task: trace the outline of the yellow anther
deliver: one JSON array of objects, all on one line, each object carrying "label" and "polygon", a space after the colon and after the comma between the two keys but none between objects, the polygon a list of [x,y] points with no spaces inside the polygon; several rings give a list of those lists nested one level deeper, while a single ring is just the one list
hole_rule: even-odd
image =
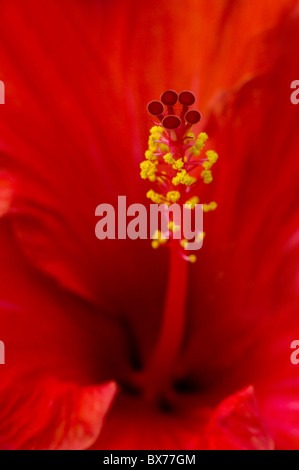
[{"label": "yellow anther", "polygon": [[211,150],[210,150],[206,152],[206,156],[207,156],[209,162],[213,165],[218,159],[218,155],[215,151]]},{"label": "yellow anther", "polygon": [[157,151],[159,142],[156,141],[159,141],[161,137],[160,133],[156,132],[155,133],[151,133],[151,134],[148,141],[149,149],[152,153],[155,153]]},{"label": "yellow anther", "polygon": [[183,184],[187,186],[191,186],[195,181],[196,183],[196,179],[195,177],[191,177],[184,169],[177,173],[177,175],[172,179],[172,183],[176,186],[180,184]]},{"label": "yellow anther", "polygon": [[216,209],[217,207],[217,203],[214,201],[208,204],[203,204],[203,211],[206,212],[212,211]]},{"label": "yellow anther", "polygon": [[211,162],[207,161],[204,161],[202,165],[205,170],[210,170],[213,164]]},{"label": "yellow anther", "polygon": [[157,136],[159,136],[159,134],[152,134],[149,136],[148,143],[150,144],[154,143],[156,139]]},{"label": "yellow anther", "polygon": [[149,146],[148,150],[152,153],[158,152],[157,151],[157,145],[156,143],[150,144],[149,142]]},{"label": "yellow anther", "polygon": [[195,146],[190,147],[189,151],[192,155],[197,156],[199,156],[201,152],[199,151],[201,150],[197,149],[198,148],[194,145]]},{"label": "yellow anther", "polygon": [[200,133],[196,141],[196,147],[200,150],[202,150],[205,144],[205,143],[208,139],[208,135],[204,132],[201,132],[203,133]]},{"label": "yellow anther", "polygon": [[150,131],[150,135],[149,139],[156,140],[160,140],[163,132],[163,128],[159,126],[153,126]]},{"label": "yellow anther", "polygon": [[203,170],[201,173],[201,177],[203,178],[203,182],[206,184],[208,184],[212,182],[213,180],[212,174],[210,170]]},{"label": "yellow anther", "polygon": [[158,248],[160,244],[158,240],[153,240],[151,243],[152,248],[156,249]]},{"label": "yellow anther", "polygon": [[156,161],[158,157],[156,156],[158,155],[154,155],[154,153],[152,151],[148,150],[145,153],[145,158],[148,160],[152,161]]},{"label": "yellow anther", "polygon": [[167,200],[173,203],[175,203],[180,199],[180,195],[181,196],[179,191],[170,191],[169,193],[168,191],[166,198],[167,196]]},{"label": "yellow anther", "polygon": [[184,240],[181,240],[180,245],[184,248],[186,248],[188,244],[188,241],[186,239],[182,239]]},{"label": "yellow anther", "polygon": [[165,145],[167,144],[161,143],[159,145],[159,149],[164,153],[169,152],[169,146]]},{"label": "yellow anther", "polygon": [[164,129],[162,128],[164,127],[158,126],[154,126],[150,129],[150,133],[153,134],[159,133],[160,134],[162,133]]},{"label": "yellow anther", "polygon": [[207,134],[203,132],[204,133],[200,133],[195,143],[189,150],[189,152],[195,156],[199,156],[201,152],[202,148],[203,149],[208,138]]},{"label": "yellow anther", "polygon": [[185,202],[185,205],[190,205],[192,210],[193,209],[194,209],[196,204],[200,203],[199,202],[199,198],[197,196],[193,196],[192,198]]},{"label": "yellow anther", "polygon": [[190,139],[195,140],[195,136],[194,133],[190,132],[189,132],[186,137],[187,140],[187,138]]},{"label": "yellow anther", "polygon": [[152,190],[149,190],[146,195],[146,197],[152,200],[152,202],[159,204],[165,202],[165,198],[164,200],[163,195],[159,194]]},{"label": "yellow anther", "polygon": [[178,158],[180,159],[176,160],[174,164],[172,165],[173,169],[175,169],[179,170],[183,168],[184,167],[184,163],[182,159],[183,158]]},{"label": "yellow anther", "polygon": [[157,179],[156,178],[155,174],[157,170],[157,165],[154,163],[148,160],[144,160],[146,161],[141,162],[140,166],[141,170],[140,174],[142,179],[148,179],[153,182]]},{"label": "yellow anther", "polygon": [[192,176],[187,176],[189,177],[185,179],[185,184],[186,186],[190,186],[198,180]]},{"label": "yellow anther", "polygon": [[175,169],[179,170],[183,168],[184,164],[184,163],[181,157],[177,160],[176,160],[172,157],[171,153],[167,153],[163,158],[165,162],[171,165],[172,165],[173,169]]},{"label": "yellow anther", "polygon": [[175,163],[175,159],[171,156],[171,153],[167,153],[163,158],[166,163],[171,164]]},{"label": "yellow anther", "polygon": [[193,254],[188,257],[188,258],[191,263],[195,263],[197,260],[197,259],[196,255]]},{"label": "yellow anther", "polygon": [[210,150],[206,152],[206,156],[208,160],[209,161],[205,161],[202,166],[205,170],[209,170],[217,160],[218,159],[218,155],[215,151],[211,150]]}]

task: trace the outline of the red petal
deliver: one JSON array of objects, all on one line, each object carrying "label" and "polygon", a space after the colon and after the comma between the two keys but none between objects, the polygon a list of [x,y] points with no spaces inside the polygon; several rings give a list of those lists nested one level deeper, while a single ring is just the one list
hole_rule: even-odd
[{"label": "red petal", "polygon": [[267,431],[262,421],[252,386],[231,396],[223,401],[216,409],[211,419],[208,429],[208,443],[210,450],[274,450],[274,444]]},{"label": "red petal", "polygon": [[[175,9],[169,1],[160,1],[155,5],[139,2],[72,2],[50,1],[46,7],[37,1],[1,3],[1,39],[0,56],[3,78],[7,86],[7,102],[0,125],[1,149],[6,152],[5,169],[16,177],[18,185],[14,208],[15,225],[23,251],[35,266],[72,291],[105,306],[112,304],[113,312],[122,312],[133,321],[133,337],[136,332],[143,348],[148,349],[156,331],[163,297],[166,259],[143,249],[127,249],[129,245],[101,245],[101,251],[93,238],[95,204],[101,202],[110,202],[116,194],[129,193],[135,203],[141,192],[141,183],[136,187],[137,167],[146,137],[143,104],[170,86],[198,89],[197,76],[202,75],[203,104],[218,87],[230,87],[245,74],[255,73],[262,58],[264,41],[260,39],[295,2],[239,2],[223,1],[178,3]],[[218,189],[229,212],[219,212],[218,227],[214,232],[216,238],[227,220],[237,220],[221,241],[219,270],[204,272],[205,282],[216,280],[218,287],[214,290],[208,286],[201,300],[202,315],[195,309],[196,318],[200,317],[200,327],[205,325],[219,291],[227,302],[218,309],[224,322],[210,325],[219,334],[230,331],[225,344],[229,344],[236,334],[235,319],[241,314],[240,337],[227,354],[218,350],[218,367],[223,371],[240,350],[244,336],[251,344],[253,337],[248,335],[247,326],[255,328],[257,319],[265,310],[264,288],[271,285],[272,266],[278,266],[277,257],[270,258],[281,240],[275,239],[266,254],[266,269],[260,269],[258,290],[249,308],[241,308],[252,293],[251,260],[248,254],[248,234],[235,217],[241,213],[235,203],[240,178],[232,185],[229,180],[231,169],[223,157],[222,176]],[[61,292],[45,284],[42,289],[31,269],[24,278],[19,276],[16,258],[9,253],[15,268],[3,266],[0,285],[9,291],[1,297],[15,303],[21,293],[26,308],[10,317],[3,302],[4,331],[12,342],[22,338],[8,325],[12,318],[23,326],[25,317],[30,326],[25,332],[37,347],[24,352],[28,358],[40,363],[39,353],[50,362],[55,371],[61,370],[57,361],[68,348],[61,340],[67,336],[67,316],[75,310],[73,318],[77,318],[76,298],[69,304]],[[248,178],[249,171],[240,157],[251,142],[252,133],[236,142],[233,168],[249,185],[247,195],[257,196],[254,189],[263,178]],[[211,367],[204,373],[211,352],[205,348],[197,329],[193,327],[197,344],[201,343],[201,369],[190,360],[189,366],[208,380],[215,375]],[[42,344],[48,321],[59,348],[53,364],[51,354],[44,351],[50,343]],[[288,196],[290,219],[282,235],[282,241],[288,241],[293,229],[292,198]],[[76,360],[66,356],[73,375],[83,373],[81,360],[75,373]],[[286,171],[275,194],[286,188],[290,172]],[[217,343],[205,328],[201,328],[213,351]],[[17,372],[22,352],[19,348],[13,359]],[[231,276],[221,281],[226,265],[232,266]],[[230,149],[225,148],[227,132],[223,136],[223,156],[230,156]],[[74,352],[77,335],[72,330],[70,351]],[[257,250],[253,268],[262,264]],[[255,231],[263,217],[262,212],[253,225]],[[275,166],[271,181],[281,174]],[[143,333],[148,330],[145,318],[149,318],[150,331],[144,338]],[[247,269],[240,271],[239,259],[244,261]],[[266,135],[271,139],[274,130],[268,126]],[[270,223],[268,234],[280,225]],[[233,309],[230,299],[235,299],[233,316],[227,315]],[[215,261],[210,257],[212,249],[204,266]],[[39,339],[32,337],[32,323]],[[280,299],[281,303],[288,292],[286,287]],[[90,369],[96,369],[97,362],[94,358]],[[198,297],[198,276],[194,290]],[[249,206],[250,197],[241,199]],[[222,248],[229,247],[223,258]],[[153,289],[149,279],[156,279]],[[111,48],[107,54],[107,37]],[[266,197],[263,207],[271,202]],[[228,132],[233,128],[228,120]],[[245,222],[249,212],[243,212]],[[49,293],[41,302],[46,289]],[[231,252],[236,255],[232,263]],[[161,71],[157,79],[157,67]]]},{"label": "red petal", "polygon": [[[136,201],[144,202],[141,196],[143,191],[135,161],[139,162],[144,151],[147,128],[144,105],[169,85],[182,89],[192,87],[196,91],[198,74],[202,77],[201,87],[205,102],[218,87],[227,87],[240,80],[240,76],[255,72],[259,60],[260,35],[273,26],[295,1],[289,0],[269,6],[269,2],[228,2],[224,0],[207,3],[190,1],[174,5],[165,0],[150,4],[133,0],[109,2],[64,2],[54,1],[42,7],[39,1],[31,0],[27,2],[1,2],[1,37],[0,58],[2,66],[2,78],[6,84],[8,105],[4,110],[4,117],[0,125],[2,147],[18,163],[8,168],[19,178],[18,198],[15,202],[18,212],[16,216],[23,248],[34,264],[74,291],[93,299],[99,297],[99,284],[95,285],[94,278],[104,283],[102,291],[113,298],[110,286],[114,283],[111,268],[111,257],[115,247],[101,250],[94,240],[94,207],[101,202],[115,202],[114,194],[129,194]],[[119,264],[131,267],[130,276],[141,289],[144,277],[133,275],[143,267],[123,255],[120,247]],[[248,16],[254,12],[253,21],[248,22]],[[109,54],[107,54],[107,38],[109,38]],[[238,33],[238,48],[234,47]],[[252,55],[247,54],[249,44]],[[105,284],[107,278],[113,281]]]},{"label": "red petal", "polygon": [[[0,446],[11,448],[33,447],[37,448],[68,447],[72,445],[82,448],[91,445],[98,436],[104,416],[115,392],[115,385],[104,386],[98,385],[118,375],[117,370],[124,374],[128,365],[127,346],[121,326],[100,315],[92,306],[65,292],[35,271],[27,264],[14,241],[8,220],[0,219],[0,257],[1,263],[0,278],[1,312],[0,331],[1,339],[5,344],[5,365],[0,365]],[[53,401],[54,405],[50,410],[49,403]],[[114,343],[112,355],[110,348]]]},{"label": "red petal", "polygon": [[[295,14],[282,24],[268,45],[268,55],[273,59],[268,72],[246,82],[233,93],[229,92],[221,96],[215,104],[208,129],[213,138],[220,157],[215,166],[214,181],[206,193],[207,197],[217,201],[218,208],[213,217],[208,215],[205,219],[206,238],[196,264],[192,268],[189,306],[192,317],[192,330],[183,367],[198,376],[199,383],[204,379],[206,385],[213,384],[216,377],[222,376],[223,383],[230,384],[227,394],[252,382],[254,378],[242,373],[243,363],[254,347],[263,346],[266,336],[276,322],[283,322],[290,335],[298,325],[298,315],[291,323],[286,319],[290,304],[298,311],[299,306],[298,269],[299,252],[298,247],[298,184],[299,174],[298,159],[299,145],[297,133],[299,118],[299,107],[291,104],[290,98],[292,77],[299,75],[299,64],[293,59],[298,43],[299,19]],[[261,359],[253,365],[265,377],[267,365]],[[232,368],[238,370],[234,375],[234,383],[226,379]],[[269,349],[273,353],[276,341],[272,338],[273,352],[268,342]],[[288,365],[288,345],[284,365]]]},{"label": "red petal", "polygon": [[[30,383],[27,378],[25,394],[23,387],[24,383],[21,377],[10,383],[10,389],[0,391],[1,404],[0,445],[1,449],[68,450],[82,450],[91,446],[98,437],[102,427],[104,418],[110,406],[116,391],[116,386],[112,383],[100,386],[82,387],[69,383],[59,383],[55,381],[41,380]],[[15,412],[17,412],[17,420],[15,420]]]}]

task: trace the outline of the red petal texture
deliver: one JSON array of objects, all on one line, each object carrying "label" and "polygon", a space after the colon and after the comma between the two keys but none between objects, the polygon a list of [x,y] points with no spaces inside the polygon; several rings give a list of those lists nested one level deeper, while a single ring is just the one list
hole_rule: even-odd
[{"label": "red petal texture", "polygon": [[208,440],[209,450],[274,450],[274,444],[264,426],[260,415],[255,397],[253,388],[250,387],[226,399],[217,407],[209,424],[208,431]]},{"label": "red petal texture", "polygon": [[[37,381],[33,378],[33,383],[28,382],[27,378],[25,394],[22,387],[23,383],[20,379],[11,383],[17,391],[12,397],[1,396],[3,410],[1,414],[0,442],[2,449],[11,450],[15,449],[22,450],[43,449],[50,450],[83,450],[90,447],[97,438],[101,430],[104,416],[108,410],[115,393],[116,388],[113,383],[96,387],[80,387],[74,384],[53,382],[45,380]],[[11,423],[15,407],[18,411],[18,427]]]},{"label": "red petal texture", "polygon": [[[5,448],[178,448],[273,448],[265,425],[279,448],[298,448],[298,380],[289,360],[289,347],[298,323],[298,177],[297,108],[290,103],[290,83],[299,76],[295,53],[298,42],[298,17],[292,11],[297,1],[187,0],[183,2],[122,0],[2,1],[0,5],[0,78],[6,84],[6,104],[0,108],[0,261],[0,335],[6,346],[7,364],[0,369],[0,447]],[[168,272],[168,250],[151,250],[149,241],[97,241],[94,234],[96,205],[104,202],[116,204],[118,195],[127,194],[128,203],[145,202],[146,185],[139,179],[139,165],[146,146],[148,126],[145,104],[168,88],[191,89],[200,96],[199,107],[207,117],[204,124],[220,156],[213,182],[199,197],[217,201],[219,208],[206,222],[207,238],[196,265],[190,268],[187,335],[184,352],[177,366],[179,378],[190,379],[194,385],[193,394],[186,394],[178,411],[166,414],[124,391],[116,399],[99,439],[103,420],[116,392],[112,380],[127,384],[132,364],[139,367],[151,353],[162,316]],[[235,393],[253,383],[261,413],[260,417],[251,389]],[[206,423],[210,422],[209,435],[205,435]]]},{"label": "red petal texture", "polygon": [[135,396],[131,397],[121,393],[116,400],[111,410],[108,415],[100,437],[92,448],[93,449],[111,450],[115,449],[124,450],[153,450],[157,449],[180,450],[207,449],[206,428],[206,424],[211,415],[211,410],[204,406],[200,406],[199,400],[191,396],[185,399],[186,408],[182,407],[182,410],[163,412],[156,407],[146,403]]},{"label": "red petal texture", "polygon": [[[99,302],[110,303],[113,271],[111,251],[119,250],[120,266],[132,267],[128,277],[120,273],[121,280],[132,279],[144,288],[145,280],[141,265],[125,253],[122,246],[109,245],[100,253],[94,235],[94,209],[100,201],[115,202],[115,194],[124,194],[135,199],[144,193],[142,182],[136,183],[137,166],[144,151],[144,140],[146,133],[144,106],[148,100],[170,86],[180,89],[192,86],[201,93],[202,108],[218,87],[224,88],[238,82],[242,76],[253,74],[264,58],[262,51],[261,34],[269,30],[294,2],[288,1],[270,8],[270,2],[241,2],[215,1],[211,3],[191,1],[174,7],[167,1],[151,4],[141,4],[135,1],[87,2],[66,0],[62,3],[55,1],[46,6],[36,1],[10,3],[4,0],[1,6],[1,38],[3,46],[0,52],[3,79],[7,85],[7,103],[0,129],[3,139],[2,148],[18,159],[17,173],[21,172],[20,199],[16,202],[19,215],[16,221],[27,229],[21,232],[22,246],[33,262],[71,289]],[[248,22],[248,14],[254,9],[254,22]],[[109,55],[106,49],[106,37],[111,41]],[[25,40],[16,40],[13,29]],[[99,299],[98,282],[104,285]],[[207,82],[195,83],[195,77],[199,77]],[[117,171],[124,157],[123,171]],[[237,37],[243,42],[234,48]],[[187,35],[179,34],[187,25]],[[81,182],[88,181],[88,192]],[[159,285],[166,275],[162,271]],[[221,48],[215,38],[221,37]],[[104,291],[109,299],[102,299]],[[128,305],[132,305],[132,298],[128,298]],[[43,215],[47,207],[47,218]]]},{"label": "red petal texture", "polygon": [[[0,392],[0,444],[2,448],[17,449],[37,448],[46,449],[58,449],[66,448],[81,449],[89,447],[97,438],[102,426],[103,420],[117,390],[113,383],[106,385],[97,385],[108,372],[111,367],[115,369],[114,359],[107,357],[105,363],[97,364],[93,359],[98,356],[103,356],[112,341],[119,345],[118,357],[125,354],[118,329],[105,319],[99,319],[96,326],[91,320],[94,315],[94,310],[61,290],[54,284],[30,268],[14,242],[8,221],[3,219],[0,224],[1,232],[1,247],[0,251],[1,265],[0,275],[1,297],[1,337],[5,344],[6,352],[6,363],[0,370],[1,383]],[[100,344],[96,338],[95,328],[105,332]],[[93,376],[93,385],[88,385],[91,381]]]},{"label": "red petal texture", "polygon": [[[299,109],[290,103],[290,83],[299,73],[299,65],[294,59],[294,52],[298,39],[298,12],[295,12],[271,41],[269,54],[273,61],[268,73],[246,82],[233,93],[228,94],[215,102],[207,131],[215,137],[214,141],[219,154],[230,156],[220,160],[214,176],[217,182],[213,196],[219,203],[219,209],[216,216],[208,221],[206,247],[201,254],[200,263],[193,267],[192,284],[190,290],[190,307],[193,311],[192,331],[183,367],[198,371],[198,381],[206,387],[217,377],[218,389],[230,394],[250,383],[254,383],[265,421],[269,427],[278,448],[298,447],[298,435],[299,415],[293,404],[298,392],[298,371],[290,363],[290,345],[298,328],[299,289],[298,280],[299,251],[298,246],[298,180],[299,176],[298,157],[298,138],[296,132],[299,120]],[[220,376],[224,386],[219,387]],[[197,315],[202,310],[205,315]]]}]

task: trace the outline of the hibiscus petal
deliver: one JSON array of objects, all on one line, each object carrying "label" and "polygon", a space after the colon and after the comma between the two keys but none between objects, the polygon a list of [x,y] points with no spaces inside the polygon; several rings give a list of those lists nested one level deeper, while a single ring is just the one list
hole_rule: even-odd
[{"label": "hibiscus petal", "polygon": [[12,204],[13,194],[13,184],[11,180],[11,178],[8,174],[1,172],[0,173],[0,217],[2,217],[10,212]]},{"label": "hibiscus petal", "polygon": [[[116,391],[116,386],[112,382],[104,385],[87,387],[82,387],[69,383],[60,383],[48,380],[36,381],[32,384],[27,380],[26,385],[27,393],[24,393],[22,380],[18,379],[10,383],[10,389],[6,390],[6,393],[0,392],[2,406],[0,414],[1,419],[0,432],[0,447],[4,449],[65,450],[82,450],[91,446],[98,437],[102,427],[104,418],[110,406]],[[14,412],[17,412],[17,423],[14,419]],[[12,398],[11,393],[12,388],[16,390]]]},{"label": "hibiscus petal", "polygon": [[[213,187],[207,190],[218,203],[216,217],[205,217],[206,240],[198,258],[198,263],[193,266],[190,289],[189,312],[193,314],[190,320],[190,338],[183,367],[197,373],[199,383],[212,384],[221,373],[224,383],[231,366],[236,367],[240,373],[234,376],[238,382],[232,384],[228,394],[247,385],[241,370],[246,357],[258,343],[263,344],[266,332],[270,330],[277,318],[284,320],[289,331],[295,326],[287,322],[286,314],[290,305],[299,308],[298,287],[298,245],[295,240],[299,224],[298,209],[298,144],[297,129],[299,118],[299,108],[290,103],[290,84],[293,77],[299,74],[298,63],[293,58],[298,42],[298,15],[293,15],[282,23],[274,36],[269,37],[268,48],[270,60],[268,72],[246,81],[233,92],[222,94],[214,104],[207,131],[215,138],[214,143],[221,157],[217,163]],[[261,366],[256,362],[255,366],[259,371]]]},{"label": "hibiscus petal", "polygon": [[[0,365],[0,447],[5,448],[83,448],[90,446],[97,438],[101,428],[103,419],[115,394],[115,386],[111,380],[118,374],[117,370],[125,372],[129,363],[130,351],[121,327],[103,316],[90,305],[62,291],[30,267],[22,255],[14,239],[8,218],[1,218],[0,223],[0,293],[1,299],[0,336],[5,345],[5,365]],[[100,385],[109,380],[109,385]],[[110,353],[112,343],[114,355]]]},{"label": "hibiscus petal", "polygon": [[[9,168],[20,180],[15,216],[22,247],[33,263],[74,291],[86,297],[99,300],[99,288],[92,279],[100,279],[103,284],[102,295],[106,292],[112,298],[113,271],[109,269],[111,265],[111,252],[115,249],[119,250],[120,265],[132,266],[130,276],[138,287],[142,288],[142,266],[134,261],[140,256],[126,257],[115,242],[113,248],[100,250],[94,239],[94,209],[99,202],[116,202],[112,195],[124,193],[143,203],[137,165],[143,153],[147,127],[144,107],[147,100],[160,93],[166,86],[198,88],[197,75],[202,77],[203,105],[218,87],[231,86],[243,75],[253,73],[259,63],[260,35],[274,26],[282,15],[295,3],[291,0],[286,0],[274,6],[268,2],[232,2],[225,0],[209,2],[189,0],[183,4],[171,4],[165,0],[154,3],[141,3],[133,0],[106,2],[55,2],[42,6],[39,1],[31,0],[24,5],[20,0],[12,3],[6,1],[1,3],[1,42],[0,55],[3,79],[7,85],[7,98],[9,105],[0,124],[2,148],[9,154]],[[238,48],[234,47],[237,35],[242,42]],[[109,37],[109,55],[106,50],[106,37]],[[150,265],[153,257],[147,255],[146,260]],[[248,22],[248,17],[254,12],[253,21]],[[53,221],[52,213],[60,221]],[[108,285],[104,282],[108,279],[112,279]],[[247,53],[250,46],[252,57]]]},{"label": "hibiscus petal", "polygon": [[225,399],[216,409],[210,421],[208,428],[208,443],[210,450],[274,450],[274,443],[267,431],[261,417],[252,387],[247,388]]},{"label": "hibiscus petal", "polygon": [[[263,46],[261,35],[273,27],[295,2],[233,2],[229,1],[197,2],[189,1],[173,9],[170,3],[163,0],[156,5],[132,1],[124,2],[50,2],[46,7],[38,1],[1,3],[1,39],[0,58],[10,106],[4,108],[0,128],[4,167],[17,179],[17,185],[13,207],[14,227],[22,250],[33,264],[69,290],[97,303],[104,311],[113,303],[112,312],[122,312],[132,320],[142,348],[149,349],[159,322],[166,276],[166,256],[154,254],[143,246],[114,244],[97,246],[94,236],[94,208],[100,202],[115,202],[115,196],[122,192],[129,194],[134,203],[141,193],[141,184],[134,181],[138,175],[137,164],[145,139],[144,102],[168,86],[198,88],[197,75],[204,76],[201,85],[204,106],[217,87],[231,87],[245,75],[255,73],[263,57],[252,45]],[[268,299],[259,296],[271,282],[272,267],[276,265],[277,257],[261,270],[259,288],[254,300],[262,300],[244,311],[240,308],[253,292],[247,287],[252,281],[250,256],[240,257],[248,248],[248,234],[233,223],[220,244],[220,256],[226,243],[236,255],[232,264],[230,249],[214,273],[205,272],[205,276],[220,283],[219,291],[211,289],[215,284],[211,282],[201,300],[201,328],[205,326],[218,293],[223,293],[225,301],[237,297],[233,307],[228,303],[216,310],[224,320],[216,326],[216,332],[231,331],[224,345],[235,345],[224,353],[219,350],[217,366],[223,371],[239,350],[245,336],[250,344],[253,338],[247,334],[247,325],[254,327]],[[214,226],[214,242],[224,221],[235,219],[240,209],[235,203],[240,179],[231,185],[229,178],[231,170],[224,162],[218,192],[225,195],[223,202],[232,211],[219,213],[218,228]],[[69,306],[60,291],[58,305],[46,297],[55,313],[50,331],[63,327],[55,337],[60,346],[53,368],[59,369],[56,361],[67,348],[61,346],[61,340],[67,329],[63,308],[69,313],[75,308],[73,319],[82,318],[75,306],[76,297]],[[209,380],[216,375],[209,365],[210,349],[204,347],[201,335],[196,335],[195,363],[190,361],[191,368]],[[31,298],[21,315],[14,312],[12,318],[33,323],[36,332],[45,334],[46,324],[40,319],[43,308],[42,301],[30,314]],[[233,168],[248,178],[248,166],[242,167],[243,144],[237,139]],[[3,268],[1,282],[10,295],[1,297],[16,307],[19,294],[6,279]],[[31,269],[23,281],[22,297],[27,286],[29,299],[36,288],[36,297],[40,297],[40,284],[28,283]],[[281,241],[289,240],[294,226],[292,218],[293,198],[288,196],[290,220]],[[17,341],[8,326],[7,304],[3,301],[4,331],[12,341]],[[239,328],[240,337],[234,344],[230,339],[237,333],[233,328],[240,312],[246,321]],[[216,342],[208,327],[201,330],[214,351]],[[223,269],[228,264],[234,268],[234,275],[222,283]],[[36,349],[32,348],[26,357],[31,358],[42,350],[42,335]],[[290,173],[286,171],[275,194],[287,187],[287,178]],[[247,194],[253,194],[257,182],[263,183],[263,178],[253,178]],[[83,373],[81,359],[77,372],[69,355],[72,375]],[[86,360],[93,355],[88,353],[84,360],[95,373],[97,362]],[[71,352],[75,351],[77,335],[71,331]],[[249,269],[240,273],[238,259],[243,259]],[[13,358],[17,371],[21,348]],[[204,265],[213,264],[212,249]],[[276,165],[269,181],[280,175]],[[195,285],[189,285],[198,297],[198,278]],[[107,54],[107,37],[111,38],[111,53]],[[47,322],[51,317],[51,309],[45,307]],[[18,282],[17,276],[7,266],[7,272]],[[53,394],[60,394],[61,387],[55,384]],[[89,438],[77,445],[89,445],[93,441]],[[233,288],[236,277],[239,281],[240,289]],[[223,155],[230,153],[223,144]],[[253,227],[256,231],[262,214]],[[271,202],[265,197],[264,208]],[[238,246],[240,233],[245,236]],[[250,22],[252,10],[256,21]],[[271,248],[279,246],[276,238]],[[234,127],[228,119],[228,130]],[[266,133],[271,137],[275,127]],[[242,30],[241,42],[236,43]],[[251,403],[252,415],[257,416]],[[98,360],[102,368],[102,354]]]}]

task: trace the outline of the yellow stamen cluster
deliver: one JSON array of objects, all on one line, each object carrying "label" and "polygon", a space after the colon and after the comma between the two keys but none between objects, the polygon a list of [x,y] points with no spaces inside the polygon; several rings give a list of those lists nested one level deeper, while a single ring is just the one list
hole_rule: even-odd
[{"label": "yellow stamen cluster", "polygon": [[149,190],[146,195],[147,197],[148,198],[152,200],[152,202],[159,204],[164,204],[162,203],[169,205],[173,203],[175,203],[180,199],[181,195],[179,191],[169,191],[166,196],[164,196],[152,190]]},{"label": "yellow stamen cluster", "polygon": [[183,169],[183,170],[177,172],[177,174],[172,180],[172,184],[176,186],[180,184],[187,185],[185,186],[190,186],[198,180],[194,177],[191,177],[187,172],[187,171]]},{"label": "yellow stamen cluster", "polygon": [[163,158],[165,162],[171,165],[173,169],[175,169],[179,170],[183,168],[184,167],[184,163],[182,159],[182,158],[177,159],[177,160],[172,157],[171,153],[167,153]]},{"label": "yellow stamen cluster", "polygon": [[181,170],[184,166],[184,162],[183,162],[182,158],[179,158],[179,159],[175,161],[175,162],[172,166],[173,169]]},{"label": "yellow stamen cluster", "polygon": [[201,177],[203,178],[203,182],[206,184],[208,184],[212,182],[213,180],[212,174],[210,170],[203,170],[201,173]]},{"label": "yellow stamen cluster", "polygon": [[197,196],[193,196],[193,197],[185,202],[185,205],[189,205],[192,206],[189,208],[194,209],[195,207],[195,205],[199,203],[199,198]]},{"label": "yellow stamen cluster", "polygon": [[215,151],[211,150],[206,152],[206,156],[208,160],[208,161],[203,162],[203,165],[202,165],[205,170],[209,170],[217,160],[218,159],[218,155]]},{"label": "yellow stamen cluster", "polygon": [[180,199],[180,195],[181,196],[179,191],[171,191],[167,193],[167,200],[173,203],[175,203]]},{"label": "yellow stamen cluster", "polygon": [[146,160],[152,161],[156,161],[158,157],[153,152],[149,150],[148,150],[145,152],[145,156]]},{"label": "yellow stamen cluster", "polygon": [[159,146],[160,151],[164,153],[169,152],[169,148],[166,144],[162,143],[160,143]]},{"label": "yellow stamen cluster", "polygon": [[159,149],[162,152],[169,152],[169,147],[163,143],[157,142],[161,139],[164,129],[160,126],[153,126],[150,131],[150,136],[148,142],[148,149],[145,153],[145,160],[140,165],[141,170],[140,174],[142,179],[148,179],[152,182],[156,182],[156,175],[158,163],[158,157],[157,153]]},{"label": "yellow stamen cluster", "polygon": [[175,159],[171,156],[171,153],[167,153],[163,158],[165,162],[171,165],[175,163]]},{"label": "yellow stamen cluster", "polygon": [[206,133],[200,133],[195,143],[189,150],[190,153],[196,156],[199,156],[201,152],[205,145],[206,140],[207,142],[208,137]]},{"label": "yellow stamen cluster", "polygon": [[140,175],[142,179],[148,179],[152,182],[156,181],[157,164],[156,163],[149,160],[144,160],[140,165],[141,170]]},{"label": "yellow stamen cluster", "polygon": [[151,201],[155,203],[160,204],[164,203],[164,199],[163,195],[159,194],[152,190],[149,190],[146,195],[147,198],[151,199]]},{"label": "yellow stamen cluster", "polygon": [[207,161],[203,162],[202,166],[204,169],[201,173],[201,177],[203,178],[203,182],[207,184],[211,183],[213,180],[211,169],[213,165],[217,160],[218,159],[218,155],[215,151],[211,150],[210,150],[206,152]]},{"label": "yellow stamen cluster", "polygon": [[191,140],[195,140],[195,134],[191,132],[189,132],[184,140],[186,141]]},{"label": "yellow stamen cluster", "polygon": [[214,201],[208,204],[203,204],[203,211],[206,212],[212,211],[216,210],[217,206],[217,203]]},{"label": "yellow stamen cluster", "polygon": [[[197,138],[191,131],[186,136],[182,138],[177,133],[177,139],[173,138],[172,133],[166,130],[162,126],[156,125],[151,128],[148,143],[148,148],[145,153],[145,160],[140,164],[142,178],[155,182],[161,193],[153,190],[149,190],[146,195],[153,203],[170,205],[178,202],[187,205],[192,209],[200,202],[197,196],[187,197],[190,186],[194,187],[196,183],[202,181],[206,184],[211,183],[213,179],[211,169],[218,158],[217,152],[210,150],[204,152],[204,148],[208,137],[205,132],[200,133]],[[178,231],[182,228],[171,220],[168,225],[169,231],[166,238],[159,230],[155,233],[152,242],[152,247],[157,248],[161,245],[166,243],[170,238],[174,237],[173,233]],[[206,212],[214,211],[217,207],[217,203],[213,201],[208,204],[203,204],[203,211]],[[196,262],[196,256],[185,252],[182,256],[188,261],[192,263]],[[195,238],[195,242],[200,243],[205,236],[205,232],[199,232]],[[188,240],[183,239],[180,243],[184,250],[192,249],[188,244]],[[195,170],[199,170],[200,177],[191,176],[190,174],[198,174]],[[181,184],[180,191],[176,190]]]},{"label": "yellow stamen cluster", "polygon": [[150,131],[150,135],[148,143],[149,147],[149,150],[153,152],[153,153],[157,151],[158,147],[158,145],[157,141],[159,141],[163,132],[163,127],[159,126],[153,126]]}]

